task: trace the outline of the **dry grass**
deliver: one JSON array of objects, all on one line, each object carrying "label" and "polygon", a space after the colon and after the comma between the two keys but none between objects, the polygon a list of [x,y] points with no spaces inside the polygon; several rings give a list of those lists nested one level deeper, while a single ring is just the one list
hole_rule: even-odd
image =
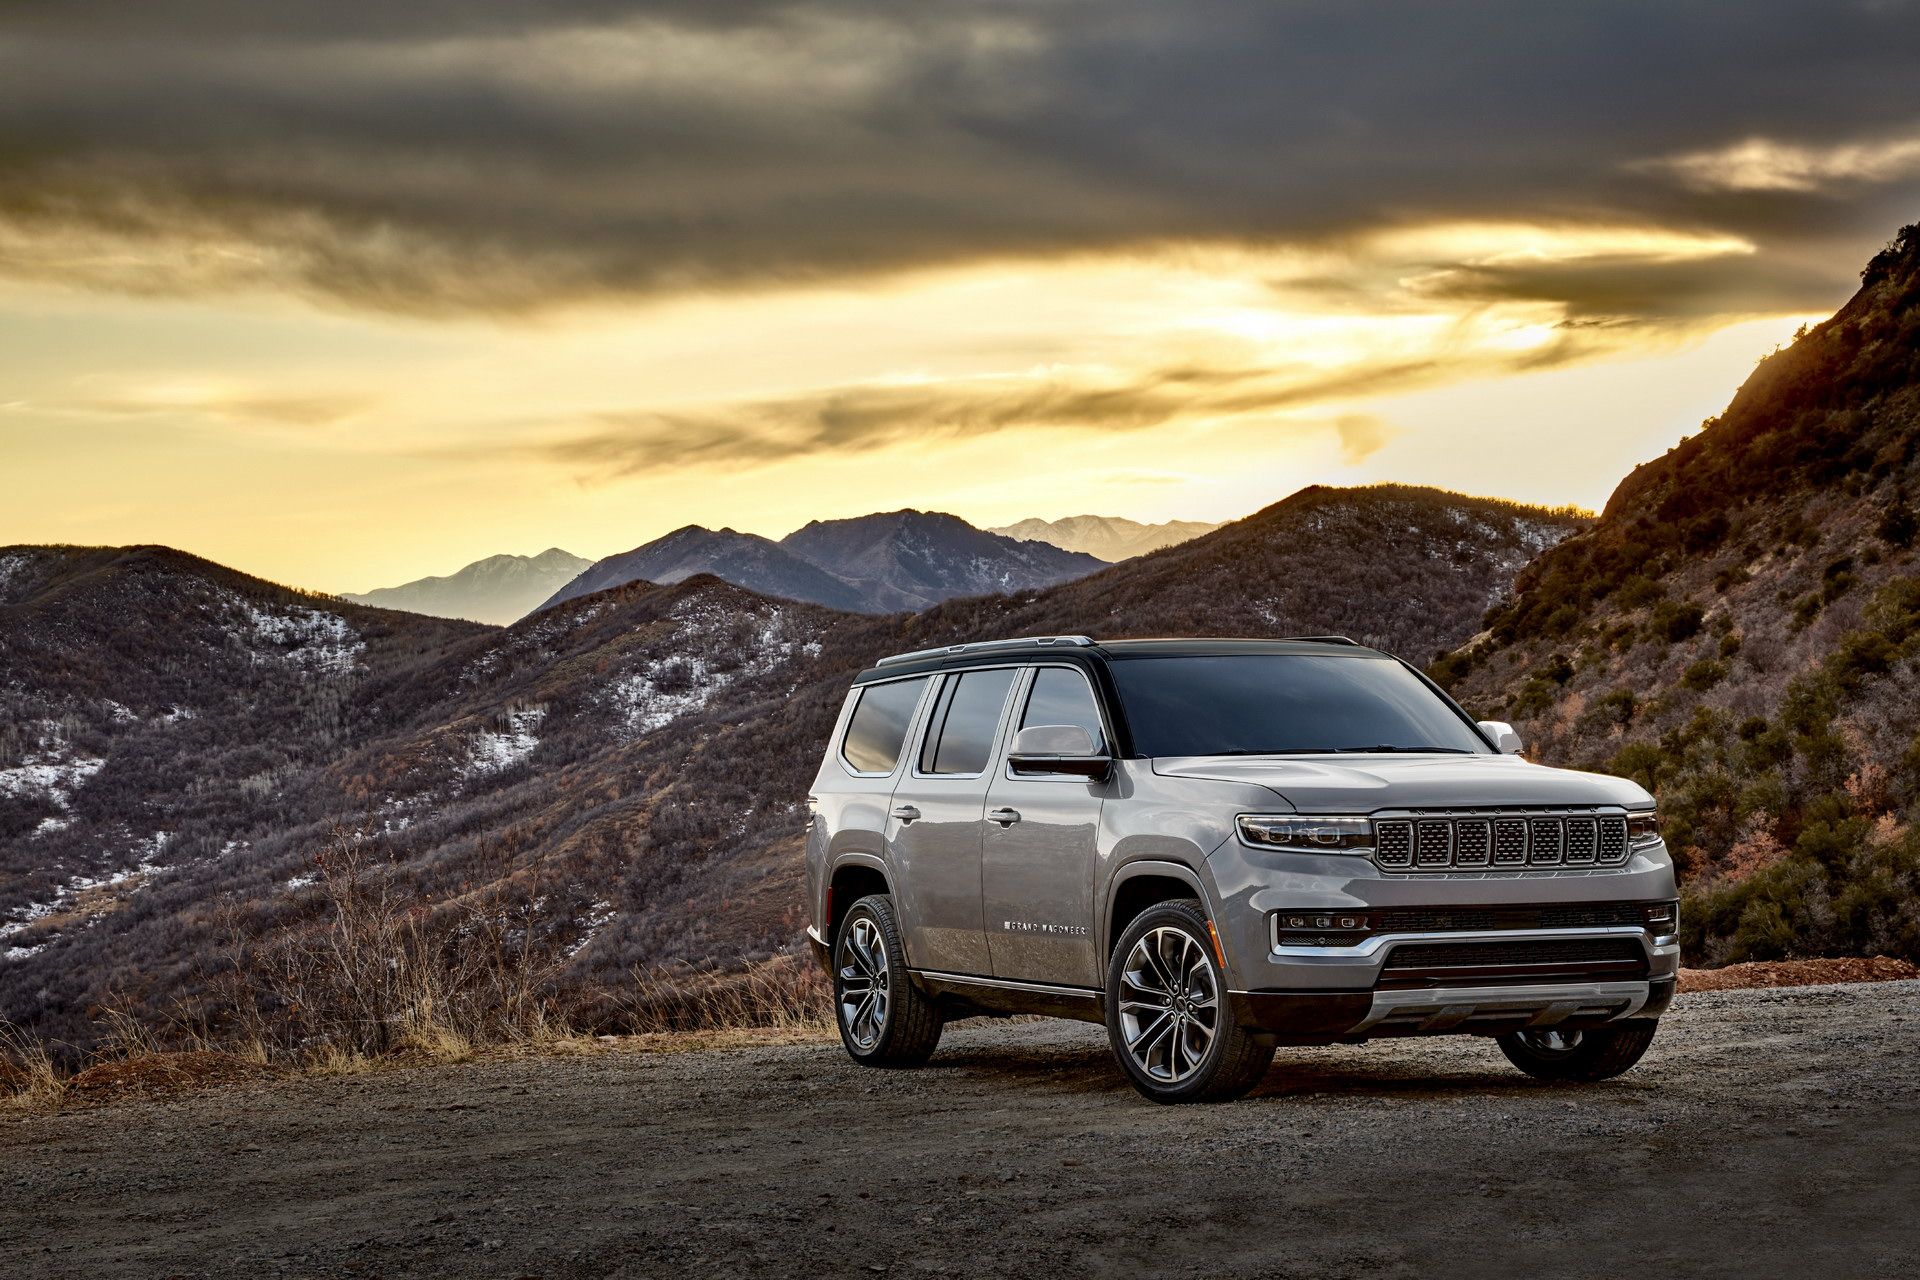
[{"label": "dry grass", "polygon": [[56,1108],[66,1096],[67,1082],[57,1065],[48,1046],[10,1024],[0,1024],[0,1105],[22,1110],[42,1110]]},{"label": "dry grass", "polygon": [[707,975],[685,970],[636,971],[620,1004],[625,1024],[636,1033],[688,1032],[717,1033],[764,1030],[810,1034],[831,1030],[830,990],[821,969],[802,956],[784,955],[744,971]]}]

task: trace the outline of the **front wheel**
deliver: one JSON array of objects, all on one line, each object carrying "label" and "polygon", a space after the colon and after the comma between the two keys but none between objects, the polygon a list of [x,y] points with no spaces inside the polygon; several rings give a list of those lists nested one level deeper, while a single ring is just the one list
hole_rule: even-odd
[{"label": "front wheel", "polygon": [[891,897],[878,893],[860,899],[849,910],[842,923],[834,946],[834,1001],[837,1025],[848,1054],[860,1065],[883,1067],[919,1066],[927,1061],[937,1045],[943,1028],[943,1015],[910,980]]},{"label": "front wheel", "polygon": [[1538,1079],[1559,1082],[1595,1082],[1618,1076],[1636,1065],[1649,1047],[1658,1024],[1652,1020],[1636,1020],[1593,1029],[1565,1031],[1549,1028],[1516,1032],[1498,1037],[1499,1045],[1511,1063]]},{"label": "front wheel", "polygon": [[1228,1000],[1225,975],[1212,948],[1207,918],[1197,900],[1177,900],[1153,906],[1136,918],[1122,936],[1110,960],[1106,988],[1107,1021],[1113,1052],[1136,1089],[1150,1100],[1163,1103],[1226,1101],[1243,1095],[1263,1078],[1275,1053],[1271,1043],[1261,1043],[1235,1020]]}]

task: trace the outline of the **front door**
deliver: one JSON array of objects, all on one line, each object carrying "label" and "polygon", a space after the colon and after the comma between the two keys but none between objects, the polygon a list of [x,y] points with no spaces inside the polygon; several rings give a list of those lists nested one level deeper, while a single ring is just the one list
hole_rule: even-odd
[{"label": "front door", "polygon": [[981,823],[986,800],[988,766],[996,755],[1017,668],[1003,667],[944,674],[924,729],[893,796],[886,830],[897,878],[898,903],[909,961],[917,969],[982,976],[992,973],[981,915]]},{"label": "front door", "polygon": [[[1067,775],[1013,775],[1002,750],[987,794],[982,859],[985,923],[995,977],[1073,987],[1099,987],[1102,983],[1094,936],[1094,882],[1099,818],[1107,784]],[[1019,728],[1042,725],[1075,725],[1086,728],[1104,750],[1111,743],[1090,684],[1077,667],[1036,667],[1022,690],[1008,744]]]}]

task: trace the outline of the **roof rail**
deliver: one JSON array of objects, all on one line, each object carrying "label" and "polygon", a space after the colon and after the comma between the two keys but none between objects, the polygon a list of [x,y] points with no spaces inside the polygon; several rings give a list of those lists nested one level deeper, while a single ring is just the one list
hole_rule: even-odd
[{"label": "roof rail", "polygon": [[1362,647],[1358,642],[1344,635],[1315,635],[1313,636],[1290,636],[1281,638],[1288,641],[1340,644],[1355,647]]},{"label": "roof rail", "polygon": [[946,656],[1027,647],[1043,648],[1057,646],[1090,647],[1094,642],[1090,637],[1082,635],[1030,637],[956,644],[919,650],[883,657],[876,662],[875,666],[885,666]]}]

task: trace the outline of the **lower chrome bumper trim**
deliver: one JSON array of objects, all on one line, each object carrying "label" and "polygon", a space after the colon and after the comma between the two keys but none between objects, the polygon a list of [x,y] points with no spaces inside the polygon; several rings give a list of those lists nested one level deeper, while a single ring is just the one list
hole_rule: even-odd
[{"label": "lower chrome bumper trim", "polygon": [[1549,1027],[1573,1018],[1617,1020],[1631,1017],[1647,1004],[1651,988],[1646,980],[1538,985],[1395,990],[1374,991],[1369,1013],[1350,1033],[1361,1036],[1388,1027],[1423,1031],[1470,1030],[1476,1020],[1509,1024],[1524,1016],[1526,1027]]}]

